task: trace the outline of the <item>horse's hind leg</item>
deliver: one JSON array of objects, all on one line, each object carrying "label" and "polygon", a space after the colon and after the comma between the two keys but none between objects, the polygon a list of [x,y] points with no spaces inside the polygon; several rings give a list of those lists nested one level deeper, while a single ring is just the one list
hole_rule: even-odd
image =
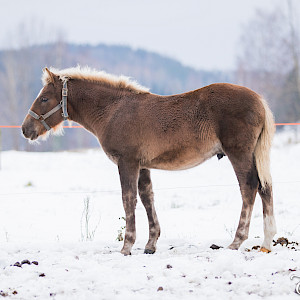
[{"label": "horse's hind leg", "polygon": [[145,247],[145,253],[149,254],[153,254],[156,250],[156,245],[158,238],[160,235],[160,226],[157,217],[154,205],[154,195],[152,189],[152,185],[151,181],[150,172],[148,169],[141,169],[140,172],[138,184],[138,189],[141,200],[146,210],[148,218],[149,226],[149,239]]},{"label": "horse's hind leg", "polygon": [[275,234],[276,234],[276,224],[275,219],[273,213],[273,199],[272,186],[267,185],[265,189],[263,190],[260,185],[258,191],[262,200],[263,208],[264,231],[264,240],[262,245],[261,248],[264,252],[264,249],[271,251],[271,243]]},{"label": "horse's hind leg", "polygon": [[237,250],[240,246],[248,237],[250,222],[256,194],[258,189],[259,183],[258,175],[256,167],[254,161],[253,155],[246,157],[245,156],[238,159],[229,154],[227,154],[232,164],[239,182],[243,203],[240,218],[238,227],[235,236],[234,241],[230,244],[229,248]]}]

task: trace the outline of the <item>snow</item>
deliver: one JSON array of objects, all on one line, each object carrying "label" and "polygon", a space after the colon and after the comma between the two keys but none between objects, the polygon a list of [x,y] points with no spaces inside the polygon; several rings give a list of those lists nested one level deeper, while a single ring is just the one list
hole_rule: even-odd
[{"label": "snow", "polygon": [[[152,175],[157,212],[162,231],[156,254],[152,255],[142,254],[148,237],[148,226],[145,210],[139,201],[136,212],[137,238],[130,257],[121,255],[122,242],[117,241],[118,232],[125,224],[117,168],[100,149],[77,152],[32,153],[9,151],[2,153],[2,168],[0,175],[0,294],[16,299],[181,299],[283,299],[300,299],[295,292],[295,287],[300,278],[290,279],[291,274],[300,275],[300,246],[294,245],[296,250],[277,244],[269,255],[251,248],[263,242],[262,204],[258,195],[253,212],[248,240],[236,251],[225,249],[232,241],[238,223],[241,206],[239,188],[231,165],[226,157],[218,161],[216,157],[193,169],[178,172],[152,171]],[[272,172],[274,184],[275,214],[278,232],[275,238],[286,237],[289,241],[300,242],[299,195],[300,144],[293,144],[284,132],[276,137],[272,153]],[[95,230],[92,241],[86,241],[84,214],[84,201],[88,197],[90,205],[89,233]],[[38,265],[23,264],[21,268],[12,265],[25,259],[38,261]],[[224,246],[218,250],[210,249],[211,244]]]}]

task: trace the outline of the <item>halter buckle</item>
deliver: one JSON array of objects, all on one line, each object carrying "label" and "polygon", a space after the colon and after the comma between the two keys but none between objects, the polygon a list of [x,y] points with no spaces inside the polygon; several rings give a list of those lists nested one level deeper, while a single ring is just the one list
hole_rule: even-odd
[{"label": "halter buckle", "polygon": [[63,97],[67,97],[68,91],[68,89],[66,88],[62,88],[62,95]]}]

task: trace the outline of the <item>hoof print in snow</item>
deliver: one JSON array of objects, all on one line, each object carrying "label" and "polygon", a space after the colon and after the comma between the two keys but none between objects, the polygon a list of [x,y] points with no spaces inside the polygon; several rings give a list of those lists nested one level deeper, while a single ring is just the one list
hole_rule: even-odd
[{"label": "hoof print in snow", "polygon": [[41,273],[40,275],[39,273],[39,277],[45,277],[46,276],[45,273]]},{"label": "hoof print in snow", "polygon": [[163,287],[161,286],[159,287],[158,287],[157,291],[163,291]]},{"label": "hoof print in snow", "polygon": [[221,246],[218,246],[218,245],[213,244],[209,247],[214,250],[217,250],[224,247]]},{"label": "hoof print in snow", "polygon": [[20,262],[16,262],[13,266],[20,267],[22,267],[22,264]]},{"label": "hoof print in snow", "polygon": [[21,262],[22,266],[24,264],[28,264],[29,265],[32,263],[28,260],[26,259]]},{"label": "hoof print in snow", "polygon": [[32,261],[32,264],[37,265],[39,264],[38,261]]},{"label": "hoof print in snow", "polygon": [[147,249],[145,249],[144,252],[144,254],[154,254],[155,252],[155,250]]}]

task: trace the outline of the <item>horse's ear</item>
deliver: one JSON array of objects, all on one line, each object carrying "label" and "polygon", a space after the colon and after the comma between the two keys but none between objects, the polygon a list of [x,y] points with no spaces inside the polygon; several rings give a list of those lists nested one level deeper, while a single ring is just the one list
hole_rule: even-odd
[{"label": "horse's ear", "polygon": [[57,76],[53,73],[46,67],[43,69],[43,72],[48,74],[47,79],[49,80],[46,80],[50,83],[53,83],[54,84],[56,79],[57,79],[58,76]]}]

